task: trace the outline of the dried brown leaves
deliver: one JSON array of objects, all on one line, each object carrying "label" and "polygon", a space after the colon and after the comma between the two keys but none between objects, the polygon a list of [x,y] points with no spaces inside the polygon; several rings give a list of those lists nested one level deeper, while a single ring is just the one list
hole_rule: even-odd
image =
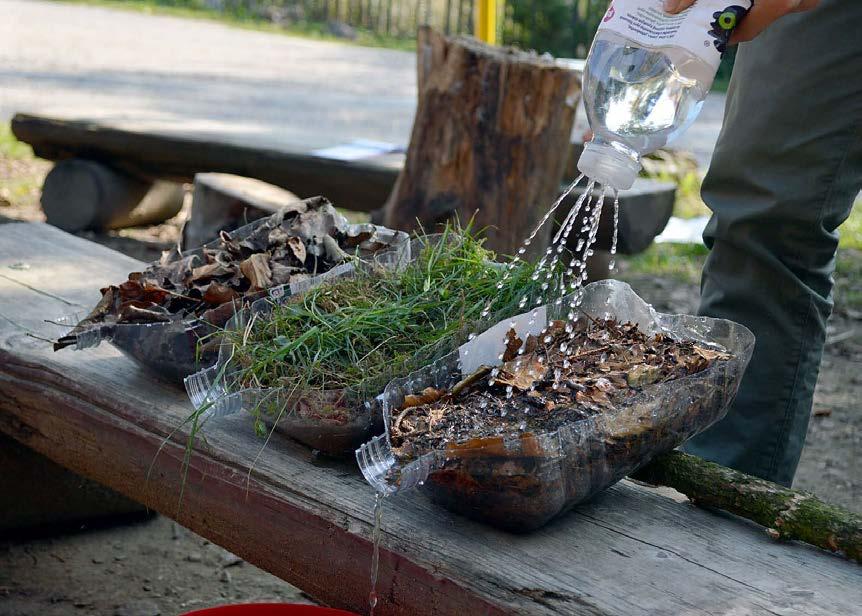
[{"label": "dried brown leaves", "polygon": [[328,270],[350,256],[338,246],[357,246],[372,236],[367,230],[349,235],[346,222],[324,198],[313,198],[291,206],[261,222],[244,237],[235,237],[231,232],[221,231],[216,245],[206,247],[192,254],[183,254],[176,250],[166,252],[160,261],[141,272],[132,272],[124,283],[102,289],[102,300],[71,334],[55,342],[55,350],[74,343],[76,333],[86,326],[97,323],[159,323],[196,316],[216,326],[222,326],[236,311],[235,301],[256,299],[264,295],[264,291],[274,286],[298,282]]},{"label": "dried brown leaves", "polygon": [[555,321],[540,337],[530,336],[523,342],[512,329],[508,334],[502,363],[489,379],[468,377],[448,393],[425,390],[420,396],[408,396],[402,408],[395,412],[398,420],[392,424],[390,435],[397,457],[411,458],[444,445],[475,439],[553,430],[565,424],[609,411],[631,399],[646,387],[702,372],[714,362],[730,359],[726,353],[688,341],[676,341],[663,334],[648,336],[633,324],[601,319],[589,319],[570,324]]}]

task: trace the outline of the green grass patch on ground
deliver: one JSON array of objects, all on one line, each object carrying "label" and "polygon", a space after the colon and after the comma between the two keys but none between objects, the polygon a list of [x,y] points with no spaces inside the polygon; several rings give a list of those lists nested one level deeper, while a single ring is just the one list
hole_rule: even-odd
[{"label": "green grass patch on ground", "polygon": [[0,123],[0,156],[6,159],[21,160],[32,160],[34,157],[32,150],[28,145],[17,140],[13,134],[9,123]]},{"label": "green grass patch on ground", "polygon": [[0,216],[19,218],[24,211],[37,212],[40,195],[41,186],[50,164],[34,156],[31,147],[18,141],[11,132],[9,124],[0,122]]},{"label": "green grass patch on ground", "polygon": [[649,275],[672,278],[679,281],[694,284],[700,280],[700,274],[708,252],[705,246],[698,244],[681,244],[665,243],[663,244],[654,244],[642,253],[622,258],[623,270],[623,279],[627,276]]},{"label": "green grass patch on ground", "polygon": [[240,6],[227,7],[223,10],[208,7],[205,3],[199,0],[61,0],[67,2],[160,15],[209,20],[247,29],[364,46],[414,51],[416,46],[414,38],[403,38],[376,33],[362,28],[354,28],[357,37],[353,40],[335,36],[330,33],[325,23],[306,21],[299,21],[293,24],[284,26],[273,23],[264,17],[253,13]]}]

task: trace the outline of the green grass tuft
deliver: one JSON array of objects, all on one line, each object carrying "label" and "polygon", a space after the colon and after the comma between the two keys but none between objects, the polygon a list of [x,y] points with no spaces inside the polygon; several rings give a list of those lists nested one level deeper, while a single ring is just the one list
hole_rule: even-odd
[{"label": "green grass tuft", "polygon": [[429,243],[413,263],[400,272],[374,272],[320,286],[291,301],[274,306],[267,317],[255,320],[248,329],[225,334],[234,346],[234,364],[239,367],[239,381],[243,386],[268,387],[279,386],[296,391],[346,389],[362,394],[378,394],[387,381],[454,349],[468,334],[479,329],[483,310],[490,300],[491,317],[483,320],[490,323],[527,310],[518,306],[523,295],[532,301],[541,294],[544,277],[532,281],[533,266],[522,264],[515,267],[507,278],[505,269],[489,264],[494,255],[467,233],[449,233],[437,244]]}]

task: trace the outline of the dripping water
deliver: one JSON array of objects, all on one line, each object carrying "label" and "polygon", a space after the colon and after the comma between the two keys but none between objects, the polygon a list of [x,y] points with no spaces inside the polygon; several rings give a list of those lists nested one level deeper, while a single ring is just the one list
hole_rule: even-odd
[{"label": "dripping water", "polygon": [[376,591],[379,572],[379,555],[382,532],[382,509],[385,496],[382,492],[378,492],[375,497],[374,514],[374,524],[372,532],[372,539],[373,547],[371,569],[371,587],[368,600],[370,609],[369,614],[373,616],[375,608],[378,602],[378,596]]}]

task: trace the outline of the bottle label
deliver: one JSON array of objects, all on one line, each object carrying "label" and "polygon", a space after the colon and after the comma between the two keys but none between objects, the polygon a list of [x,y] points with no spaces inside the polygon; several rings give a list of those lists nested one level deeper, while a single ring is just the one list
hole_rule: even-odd
[{"label": "bottle label", "polygon": [[674,46],[686,49],[716,69],[733,30],[750,9],[753,4],[752,0],[737,0],[731,3],[726,0],[698,0],[690,7],[676,16],[664,12],[662,0],[613,0],[598,29],[616,33],[635,43],[651,48]]}]

